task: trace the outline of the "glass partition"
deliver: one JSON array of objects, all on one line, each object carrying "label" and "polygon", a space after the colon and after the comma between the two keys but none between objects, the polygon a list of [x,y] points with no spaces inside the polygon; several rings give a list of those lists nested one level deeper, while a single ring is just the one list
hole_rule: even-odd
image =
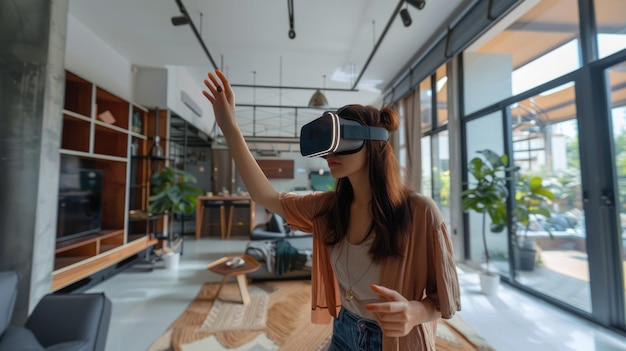
[{"label": "glass partition", "polygon": [[[504,154],[504,139],[502,133],[502,113],[498,111],[470,121],[466,123],[466,145],[467,159],[470,160],[479,155],[477,151],[489,149],[500,155]],[[485,219],[487,228],[486,237],[490,260],[490,270],[497,269],[500,273],[509,272],[508,263],[508,242],[506,232],[494,233],[489,232],[490,220],[488,215]],[[482,234],[483,215],[470,211],[468,212],[469,234],[469,258],[472,263],[476,265],[484,265],[485,257]],[[468,173],[467,178],[468,183],[472,184],[475,181],[472,175]]]},{"label": "glass partition", "polygon": [[585,220],[582,202],[580,166],[574,83],[569,83],[508,106],[512,126],[513,160],[515,165],[520,167],[515,193],[517,229],[513,237],[514,259],[518,282],[584,311],[591,312],[591,305],[588,262],[586,246]]}]

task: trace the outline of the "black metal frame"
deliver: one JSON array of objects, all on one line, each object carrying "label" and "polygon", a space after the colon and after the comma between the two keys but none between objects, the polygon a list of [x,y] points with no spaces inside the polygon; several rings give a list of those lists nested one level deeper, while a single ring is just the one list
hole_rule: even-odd
[{"label": "black metal frame", "polygon": [[[579,125],[579,146],[587,239],[587,248],[590,279],[592,312],[588,313],[520,283],[516,278],[513,255],[509,255],[509,275],[502,278],[504,282],[522,291],[578,316],[608,328],[618,333],[626,335],[626,304],[624,296],[624,276],[622,269],[620,234],[619,208],[616,203],[618,188],[614,160],[615,153],[612,137],[610,117],[610,97],[607,93],[606,69],[626,60],[626,49],[598,60],[598,45],[593,0],[578,0],[579,12],[581,68],[517,95],[506,98],[465,116],[464,71],[462,51],[469,42],[478,36],[492,24],[490,22],[502,17],[519,2],[507,1],[494,10],[492,1],[480,1],[459,20],[422,58],[409,68],[385,94],[385,99],[389,104],[399,100],[414,90],[424,78],[431,76],[431,89],[436,89],[436,69],[453,55],[459,54],[458,69],[458,108],[461,119],[461,145],[467,144],[467,122],[495,113],[500,113],[503,124],[503,148],[507,154],[512,155],[512,127],[509,122],[508,106],[570,82],[575,82],[577,118]],[[447,125],[437,126],[436,94],[432,94],[432,128],[421,136],[433,136],[447,129]],[[463,191],[467,186],[467,152],[461,152]],[[465,257],[470,257],[470,244],[469,235],[464,235]],[[514,201],[511,196],[507,204],[509,213],[513,212]],[[468,214],[463,214],[463,227],[469,228]],[[513,222],[509,217],[508,234],[513,231]],[[508,239],[508,252],[513,252],[512,241]],[[515,185],[509,181],[509,189],[513,194]],[[486,10],[490,16],[479,19]],[[431,137],[431,160],[434,150]],[[471,40],[466,38],[468,32],[473,34]]]}]

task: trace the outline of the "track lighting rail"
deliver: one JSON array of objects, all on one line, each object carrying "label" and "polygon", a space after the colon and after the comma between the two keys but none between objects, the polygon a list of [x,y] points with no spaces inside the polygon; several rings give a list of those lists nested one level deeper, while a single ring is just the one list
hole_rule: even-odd
[{"label": "track lighting rail", "polygon": [[211,63],[214,69],[218,69],[218,67],[210,53],[203,40],[199,32],[195,26],[194,23],[188,13],[181,0],[175,0],[177,4],[182,15],[186,17],[192,30],[199,42],[204,51]]}]

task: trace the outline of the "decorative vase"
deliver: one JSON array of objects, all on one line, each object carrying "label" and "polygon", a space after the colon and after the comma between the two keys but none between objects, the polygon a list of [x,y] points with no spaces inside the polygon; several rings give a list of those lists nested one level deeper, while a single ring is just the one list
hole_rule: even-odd
[{"label": "decorative vase", "polygon": [[479,272],[480,283],[481,289],[484,294],[490,296],[496,294],[499,286],[500,279],[500,275],[496,273],[490,272]]},{"label": "decorative vase", "polygon": [[171,252],[173,253],[168,253],[163,256],[163,259],[165,264],[165,268],[168,270],[178,270],[180,259],[180,253],[178,252]]}]

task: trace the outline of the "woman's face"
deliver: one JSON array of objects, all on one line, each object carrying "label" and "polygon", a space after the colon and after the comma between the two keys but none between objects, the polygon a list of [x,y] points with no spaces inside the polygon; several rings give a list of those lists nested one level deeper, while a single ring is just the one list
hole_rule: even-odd
[{"label": "woman's face", "polygon": [[355,153],[346,155],[341,155],[329,154],[326,159],[332,177],[336,179],[347,177],[359,176],[368,174],[367,161],[366,155],[367,155],[366,149],[364,146],[361,150]]}]

